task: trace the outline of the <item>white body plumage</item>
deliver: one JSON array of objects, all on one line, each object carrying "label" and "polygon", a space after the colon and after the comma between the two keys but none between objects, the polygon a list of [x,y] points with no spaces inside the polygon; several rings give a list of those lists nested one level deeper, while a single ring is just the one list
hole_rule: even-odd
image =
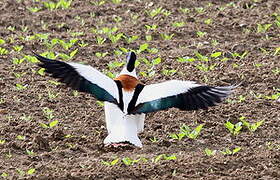
[{"label": "white body plumage", "polygon": [[138,133],[142,132],[144,130],[144,126],[145,114],[133,115],[128,115],[121,111],[117,105],[111,103],[105,102],[104,105],[105,113],[105,117],[108,134],[104,141],[104,144],[107,145],[114,143],[123,142],[129,142],[139,147],[142,147],[142,143],[138,137]]}]

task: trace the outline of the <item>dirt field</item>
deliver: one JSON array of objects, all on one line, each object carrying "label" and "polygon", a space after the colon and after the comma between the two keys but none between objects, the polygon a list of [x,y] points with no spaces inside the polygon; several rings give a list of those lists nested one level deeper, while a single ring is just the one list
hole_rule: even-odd
[{"label": "dirt field", "polygon": [[[68,8],[65,0],[51,5],[50,1],[2,0],[0,4],[0,172],[0,178],[13,179],[193,179],[280,179],[280,105],[277,101],[280,95],[280,0],[241,0],[237,1],[223,0],[219,1],[215,0],[161,0],[157,1],[123,0],[74,0]],[[144,132],[139,134],[144,148],[120,149],[107,149],[102,142],[107,135],[102,104],[98,102],[90,95],[73,91],[41,71],[32,55],[32,51],[42,54],[50,58],[89,64],[110,76],[117,74],[122,68],[120,62],[125,61],[125,52],[129,49],[137,51],[139,79],[146,84],[172,79],[191,80],[215,86],[229,85],[242,82],[230,98],[218,106],[205,110],[183,112],[176,109],[148,114]],[[193,129],[202,123],[203,127],[197,138],[192,139],[186,136],[180,140],[173,137],[175,132],[178,136],[183,123]],[[240,132],[237,127],[231,132],[224,126],[227,121],[239,125],[243,116],[251,125],[251,132],[243,121]],[[252,123],[264,121],[254,132]]]}]

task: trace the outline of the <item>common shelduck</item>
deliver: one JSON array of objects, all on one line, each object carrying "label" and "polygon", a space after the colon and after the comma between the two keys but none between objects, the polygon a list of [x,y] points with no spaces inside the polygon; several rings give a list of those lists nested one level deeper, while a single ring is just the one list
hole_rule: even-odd
[{"label": "common shelduck", "polygon": [[219,103],[229,95],[234,90],[235,86],[216,87],[198,84],[193,81],[171,80],[159,83],[147,85],[142,84],[137,78],[135,67],[136,55],[133,51],[127,54],[127,61],[126,65],[115,79],[112,79],[90,66],[77,63],[54,60],[46,58],[34,53],[37,59],[41,61],[40,67],[45,68],[45,71],[74,89],[83,92],[89,93],[95,97],[98,101],[104,101],[105,118],[108,135],[104,141],[104,145],[116,145],[128,142],[138,147],[142,147],[142,143],[138,137],[138,133],[142,132],[144,128],[145,113],[154,112],[171,108],[178,108],[181,110],[191,110],[206,109]]}]

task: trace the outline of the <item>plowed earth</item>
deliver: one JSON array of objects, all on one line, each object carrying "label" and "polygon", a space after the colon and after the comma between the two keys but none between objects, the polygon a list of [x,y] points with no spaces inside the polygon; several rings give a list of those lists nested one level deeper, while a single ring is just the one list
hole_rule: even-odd
[{"label": "plowed earth", "polygon": [[[280,179],[280,105],[272,95],[277,95],[280,85],[279,70],[280,66],[279,55],[276,50],[280,45],[280,29],[275,20],[280,14],[280,0],[244,0],[236,1],[184,0],[134,1],[124,0],[118,4],[108,0],[102,5],[102,1],[75,0],[68,9],[59,8],[51,11],[43,6],[42,2],[22,0],[1,0],[0,5],[0,38],[6,41],[0,47],[9,51],[0,55],[0,178],[16,179],[168,179]],[[103,108],[91,95],[82,93],[75,94],[71,89],[62,84],[56,85],[48,81],[54,79],[46,75],[38,75],[38,65],[25,59],[20,65],[13,63],[15,57],[20,59],[34,51],[38,53],[49,52],[68,54],[78,48],[77,54],[68,61],[81,62],[91,65],[101,71],[118,73],[123,67],[108,69],[108,63],[116,61],[120,62],[125,59],[125,52],[119,55],[113,52],[122,48],[137,50],[144,42],[149,44],[148,49],[138,54],[138,59],[145,58],[150,61],[161,56],[161,63],[154,66],[151,76],[139,75],[139,79],[146,84],[159,82],[172,79],[191,80],[216,86],[242,83],[228,100],[208,110],[202,110],[185,112],[174,109],[148,114],[146,119],[144,132],[139,135],[143,144],[143,148],[109,149],[103,146],[103,140],[107,136]],[[232,135],[224,125],[227,120],[234,124],[238,122],[241,116],[245,116],[247,121],[252,123],[264,120],[264,123],[254,132],[250,132],[244,125],[238,135]],[[138,35],[138,39],[129,44],[124,38],[113,44],[105,34],[98,34],[94,29],[100,30],[105,27],[118,27],[118,31],[113,34],[122,33],[126,36]],[[204,123],[201,133],[196,139],[184,138],[180,140],[173,139],[168,135],[180,132],[180,128],[184,123],[192,128]],[[45,46],[54,37],[66,42],[77,37],[78,41],[71,47],[66,50],[58,44],[52,47]],[[227,148],[232,150],[238,147],[242,149],[233,155],[225,155],[221,152]],[[140,60],[137,72],[146,72],[150,67]],[[146,13],[160,7],[164,10],[153,18]],[[53,117],[50,121],[42,111],[46,107],[52,110]],[[46,124],[58,119],[58,124],[51,128],[43,128],[40,123]],[[193,57],[197,60],[191,62],[179,62],[177,57]],[[125,165],[122,158],[141,159],[131,165]],[[214,69],[202,71],[196,67],[202,64],[209,66],[215,64]],[[258,30],[258,25],[272,24],[267,31]],[[209,61],[200,60],[195,54],[197,52],[208,57]],[[213,156],[206,156],[205,148],[217,151]],[[96,36],[107,38],[103,44],[97,44]],[[161,33],[174,36],[169,40],[162,38]],[[40,7],[39,12],[31,12],[29,7]],[[221,56],[216,58],[210,56],[215,52],[222,52]],[[108,53],[105,57],[96,57],[97,52]],[[155,30],[147,30],[146,26],[158,25]],[[178,70],[174,73],[165,74],[162,70]],[[175,22],[184,22],[183,27],[176,27]],[[46,34],[50,35],[45,39],[36,34]],[[22,51],[16,51],[15,46],[23,46]],[[156,48],[159,52],[152,53],[150,48]],[[151,35],[153,40],[146,40],[146,35]],[[80,46],[83,41],[88,46]],[[166,159],[172,155],[177,158]],[[233,56],[234,53],[245,56]],[[159,158],[164,153],[166,157]],[[207,33],[202,35],[198,31]],[[29,38],[34,35],[35,39]]]}]

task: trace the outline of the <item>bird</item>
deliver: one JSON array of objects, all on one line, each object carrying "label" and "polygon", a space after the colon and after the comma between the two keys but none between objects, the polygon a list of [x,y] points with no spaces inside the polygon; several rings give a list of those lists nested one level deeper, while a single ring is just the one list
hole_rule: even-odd
[{"label": "bird", "polygon": [[64,83],[68,86],[78,91],[88,93],[100,101],[104,101],[105,121],[108,135],[104,140],[104,145],[116,147],[124,145],[127,143],[136,147],[143,148],[142,143],[138,136],[144,129],[144,123],[146,114],[172,108],[176,108],[180,110],[187,111],[202,109],[207,109],[220,103],[232,93],[236,87],[235,85],[227,86],[212,86],[199,84],[194,81],[174,80],[170,80],[146,85],[140,81],[137,77],[135,64],[136,60],[136,53],[132,51],[127,53],[126,58],[126,64],[118,75],[113,79],[104,74],[91,66],[78,63],[49,59],[33,52],[35,57],[40,61],[39,67],[44,68],[46,73]]}]

